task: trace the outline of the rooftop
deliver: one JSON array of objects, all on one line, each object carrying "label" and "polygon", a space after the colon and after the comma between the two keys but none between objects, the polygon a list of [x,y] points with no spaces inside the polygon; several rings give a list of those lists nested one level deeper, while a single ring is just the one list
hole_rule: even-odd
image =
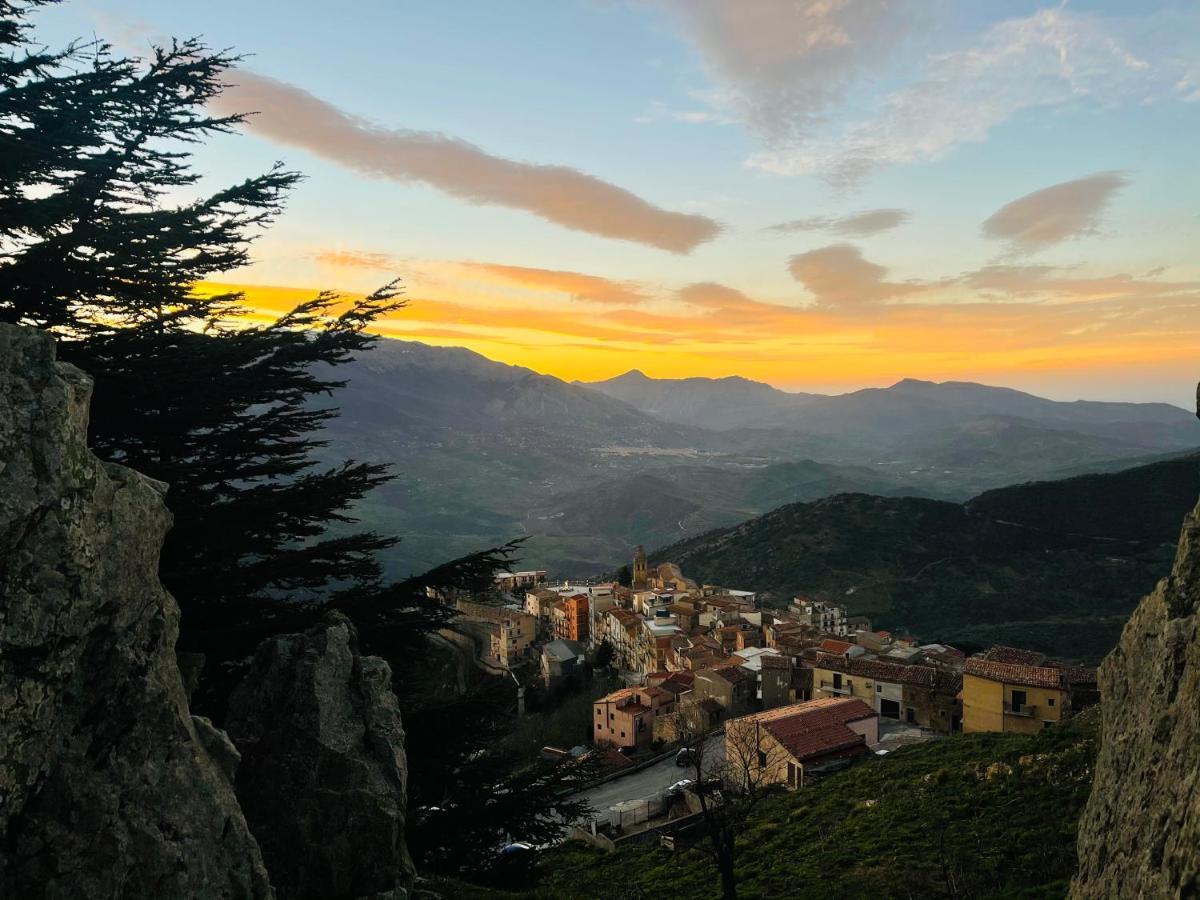
[{"label": "rooftop", "polygon": [[842,655],[849,651],[853,645],[847,642],[833,639],[827,639],[822,641],[819,646],[820,650],[826,653],[836,655]]},{"label": "rooftop", "polygon": [[965,661],[963,675],[969,675],[1006,684],[1061,689],[1064,683],[1064,673],[1060,669],[1032,665],[1010,664],[979,658],[972,658]]},{"label": "rooftop", "polygon": [[982,659],[1000,663],[1030,666],[1041,666],[1046,662],[1047,656],[1040,652],[1000,645],[995,645],[982,655]]},{"label": "rooftop", "polygon": [[827,754],[865,744],[865,737],[848,727],[848,723],[873,717],[877,714],[864,702],[856,698],[833,698],[805,702],[753,714],[729,723],[756,723],[771,734],[800,762]]},{"label": "rooftop", "polygon": [[816,667],[886,682],[922,685],[934,688],[938,682],[939,670],[929,666],[911,665],[874,659],[856,658],[850,659],[826,654],[819,654],[816,663]]}]

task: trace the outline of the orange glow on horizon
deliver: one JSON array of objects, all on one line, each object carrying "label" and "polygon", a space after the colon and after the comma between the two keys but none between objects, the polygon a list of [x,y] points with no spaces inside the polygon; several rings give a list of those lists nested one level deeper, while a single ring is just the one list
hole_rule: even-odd
[{"label": "orange glow on horizon", "polygon": [[[1121,384],[1123,379],[1192,380],[1200,342],[1200,301],[1190,296],[1164,304],[1119,297],[1068,302],[987,302],[965,301],[883,304],[864,309],[831,309],[756,301],[715,285],[693,287],[644,303],[637,287],[623,284],[593,301],[555,291],[602,290],[601,286],[569,279],[567,273],[539,274],[523,286],[519,268],[475,266],[464,281],[428,279],[408,294],[408,307],[379,322],[373,330],[382,336],[471,349],[497,361],[525,367],[566,380],[596,381],[636,369],[658,378],[741,376],[791,390],[836,391],[887,385],[905,377],[1031,386],[1064,381],[1073,384]],[[317,290],[293,287],[207,283],[198,288],[206,292],[243,291],[251,319],[268,319],[315,295]],[[1106,396],[1102,385],[1091,395]]]}]

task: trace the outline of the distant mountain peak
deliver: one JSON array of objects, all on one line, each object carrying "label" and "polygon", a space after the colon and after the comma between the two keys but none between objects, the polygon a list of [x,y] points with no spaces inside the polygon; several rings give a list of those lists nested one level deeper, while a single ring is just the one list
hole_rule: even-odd
[{"label": "distant mountain peak", "polygon": [[939,383],[932,381],[906,377],[895,383],[891,388],[923,388],[936,387]]}]

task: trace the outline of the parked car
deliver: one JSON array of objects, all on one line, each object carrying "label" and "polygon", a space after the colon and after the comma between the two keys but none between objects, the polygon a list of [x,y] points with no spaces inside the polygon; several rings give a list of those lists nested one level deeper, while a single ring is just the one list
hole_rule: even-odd
[{"label": "parked car", "polygon": [[683,779],[673,784],[665,790],[667,796],[672,797],[676,796],[691,788],[694,783],[692,779]]},{"label": "parked car", "polygon": [[495,884],[508,888],[519,888],[527,886],[531,881],[537,858],[537,852],[534,846],[525,842],[513,842],[504,846],[498,851],[491,870],[492,879]]},{"label": "parked car", "polygon": [[697,756],[696,752],[693,748],[684,747],[679,750],[675,757],[675,763],[677,767],[682,767],[691,766],[695,764]]}]

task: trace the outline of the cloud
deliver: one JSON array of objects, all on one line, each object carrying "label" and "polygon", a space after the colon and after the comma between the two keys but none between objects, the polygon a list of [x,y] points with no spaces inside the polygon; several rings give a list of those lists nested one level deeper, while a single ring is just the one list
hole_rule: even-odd
[{"label": "cloud", "polygon": [[769,226],[766,230],[784,233],[819,230],[852,237],[866,237],[889,230],[907,222],[911,219],[911,214],[905,209],[875,209],[863,211],[842,217],[819,216],[794,220]]},{"label": "cloud", "polygon": [[1114,194],[1128,183],[1128,178],[1121,172],[1101,172],[1082,178],[1053,185],[1028,194],[1003,206],[982,223],[982,234],[987,237],[1009,241],[1014,250],[1032,251],[1068,240],[1096,233],[1103,212]]},{"label": "cloud", "polygon": [[360,173],[404,183],[419,182],[471,203],[521,209],[561,226],[600,236],[636,242],[677,253],[686,253],[720,234],[720,224],[707,217],[664,210],[622,188],[567,166],[535,164],[492,155],[466,141],[437,133],[381,127],[342,110],[291,84],[239,69],[231,75],[232,84],[212,102],[220,113],[255,111],[246,121],[248,130],[273,141],[300,148]]},{"label": "cloud", "polygon": [[631,282],[619,282],[598,276],[569,271],[555,270],[491,263],[465,262],[458,265],[466,270],[507,281],[525,287],[564,293],[573,299],[608,305],[640,305],[648,300],[647,294],[637,285]]},{"label": "cloud", "polygon": [[842,98],[847,79],[860,67],[878,62],[909,26],[904,4],[892,0],[754,0],[653,0],[676,18],[711,76],[724,88],[711,94],[713,105],[720,112],[735,114],[766,139],[769,145],[786,144],[806,136],[820,123],[826,110]]},{"label": "cloud", "polygon": [[945,53],[932,53],[914,67],[907,84],[878,98],[875,113],[754,155],[749,165],[785,175],[817,174],[838,188],[854,187],[878,167],[940,160],[962,143],[984,141],[993,129],[1025,110],[1085,102],[1101,105],[1145,102],[1159,96],[1180,96],[1180,64],[1168,53],[1156,54],[1152,65],[1129,50],[1130,27],[1057,7],[1002,21],[987,28],[971,46]]},{"label": "cloud", "polygon": [[889,282],[885,280],[888,270],[884,267],[866,260],[857,247],[844,243],[824,247],[793,256],[789,260],[789,272],[824,306],[859,306],[872,304],[904,295],[925,287],[921,285]]},{"label": "cloud", "polygon": [[319,263],[335,268],[344,269],[363,269],[373,271],[384,271],[396,269],[399,265],[395,258],[385,253],[368,251],[340,250],[327,249],[318,251],[312,254],[312,258]]}]

